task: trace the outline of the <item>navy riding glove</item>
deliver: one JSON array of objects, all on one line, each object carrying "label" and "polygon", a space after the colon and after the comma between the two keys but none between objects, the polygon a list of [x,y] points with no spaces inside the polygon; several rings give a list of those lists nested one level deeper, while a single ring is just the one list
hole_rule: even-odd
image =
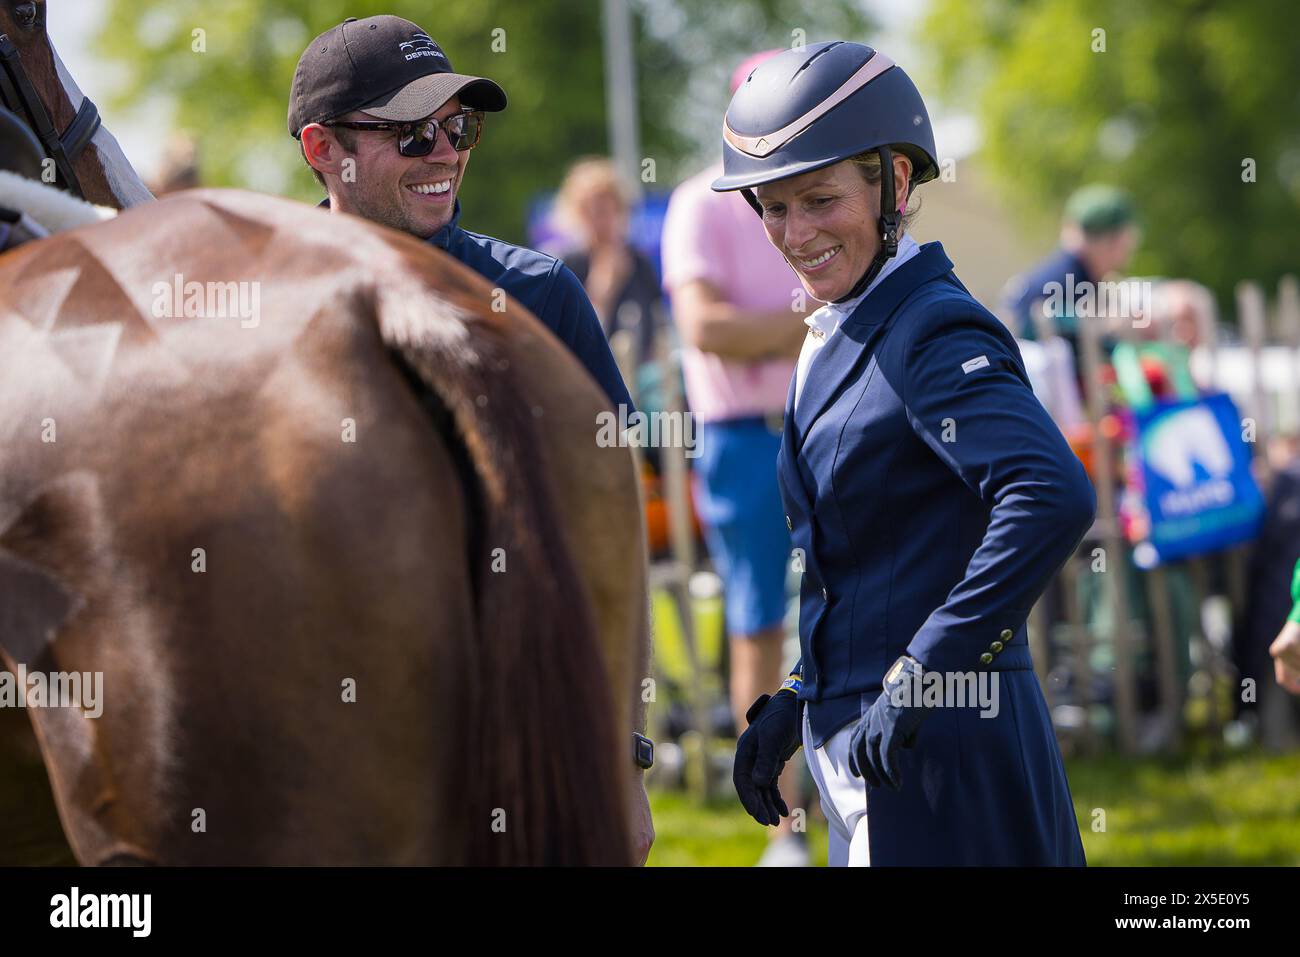
[{"label": "navy riding glove", "polygon": [[801,707],[796,694],[790,690],[780,690],[775,696],[761,695],[750,708],[746,716],[749,726],[738,740],[733,772],[733,782],[744,809],[761,825],[778,825],[780,816],[789,816],[789,811],[779,792],[777,782],[786,762],[791,758],[801,743]]},{"label": "navy riding glove", "polygon": [[[899,790],[902,782],[897,758],[899,749],[912,747],[927,712],[920,704],[919,679],[922,672],[920,663],[904,655],[897,660],[885,677],[881,694],[862,718],[850,738],[848,764],[851,774],[863,778],[872,788],[887,784],[894,790]],[[904,684],[914,682],[909,689]]]}]

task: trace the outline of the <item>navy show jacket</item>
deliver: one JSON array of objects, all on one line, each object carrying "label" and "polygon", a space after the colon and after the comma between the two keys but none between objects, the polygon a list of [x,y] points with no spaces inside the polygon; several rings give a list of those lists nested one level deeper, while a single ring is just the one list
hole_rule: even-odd
[{"label": "navy show jacket", "polygon": [[868,294],[810,363],[796,410],[791,386],[777,468],[793,544],[803,555],[799,626],[804,702],[814,747],[861,718],[880,695],[884,673],[901,654],[912,655],[927,671],[973,676],[996,688],[996,714],[969,707],[931,707],[912,747],[899,752],[902,789],[870,789],[867,814],[872,865],[999,864],[1080,865],[1086,861],[1053,725],[1030,661],[1026,628],[1027,616],[1051,577],[1075,549],[1095,518],[1096,496],[1081,464],[1032,391],[1014,338],[958,281],[940,244],[930,242]]}]

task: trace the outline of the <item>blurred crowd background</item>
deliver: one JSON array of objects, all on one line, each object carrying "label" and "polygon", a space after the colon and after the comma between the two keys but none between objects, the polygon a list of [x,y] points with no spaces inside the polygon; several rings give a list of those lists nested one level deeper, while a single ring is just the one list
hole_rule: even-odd
[{"label": "blurred crowd background", "polygon": [[[737,67],[756,52],[840,37],[885,49],[918,83],[934,117],[943,176],[920,191],[915,238],[942,241],[964,283],[1016,333],[1036,391],[1086,465],[1100,496],[1097,524],[1035,610],[1030,629],[1037,669],[1066,755],[1086,849],[1093,863],[1300,863],[1300,703],[1276,683],[1268,649],[1291,611],[1291,575],[1300,556],[1300,74],[1285,0],[947,0],[813,3],[778,0],[253,0],[51,0],[50,32],[65,60],[159,193],[201,185],[239,186],[316,201],[320,194],[284,124],[291,70],[308,39],[346,17],[392,12],[425,26],[461,72],[493,77],[511,98],[507,112],[490,118],[461,190],[462,226],[560,255],[585,284],[640,409],[694,412],[704,424],[779,416],[803,330],[799,317],[761,343],[729,339],[710,318],[789,314],[789,297],[765,293],[752,265],[767,254],[761,224],[738,196],[708,197],[707,171],[720,160],[719,127]],[[643,463],[654,562],[656,649],[652,729],[661,759],[652,774],[659,838],[651,863],[770,863],[825,859],[815,808],[802,828],[767,841],[730,794],[728,759],[745,707],[794,657],[796,567],[790,567],[775,619],[740,625],[716,559],[728,533],[706,463],[678,449],[647,449]],[[1116,283],[1108,303],[1051,294],[1066,277]],[[796,806],[816,792],[792,777]]]}]

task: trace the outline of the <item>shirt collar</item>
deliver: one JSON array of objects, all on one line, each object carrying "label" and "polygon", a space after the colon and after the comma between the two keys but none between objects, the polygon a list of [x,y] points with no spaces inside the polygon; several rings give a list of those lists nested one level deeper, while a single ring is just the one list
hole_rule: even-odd
[{"label": "shirt collar", "polygon": [[909,234],[905,233],[900,238],[897,253],[887,261],[885,265],[863,293],[852,299],[838,303],[832,302],[824,305],[804,320],[815,337],[824,339],[834,333],[846,318],[854,313],[866,297],[872,293],[886,277],[919,251],[919,246]]},{"label": "shirt collar", "polygon": [[[435,233],[424,241],[444,249],[449,249],[452,238],[459,229],[459,221],[461,210],[460,202],[458,198],[455,202],[451,219]],[[330,209],[330,202],[328,196],[318,204],[319,208]]]},{"label": "shirt collar", "polygon": [[454,205],[453,214],[449,221],[434,234],[425,241],[445,250],[449,248],[453,237],[459,230],[459,221],[461,210],[460,202],[457,197]]},{"label": "shirt collar", "polygon": [[1097,279],[1091,276],[1086,264],[1077,251],[1064,250],[1066,266],[1068,272],[1073,272],[1076,276],[1077,280],[1082,281],[1097,282]]}]

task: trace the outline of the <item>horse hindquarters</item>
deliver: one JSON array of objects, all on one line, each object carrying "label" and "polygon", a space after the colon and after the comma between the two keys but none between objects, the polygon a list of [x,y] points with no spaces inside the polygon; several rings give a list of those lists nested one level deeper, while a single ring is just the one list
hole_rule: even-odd
[{"label": "horse hindquarters", "polygon": [[[0,324],[33,350],[25,359],[0,348],[0,364],[18,390],[0,390],[0,407],[25,441],[5,446],[5,494],[81,472],[95,476],[94,496],[67,501],[69,516],[100,515],[40,540],[61,560],[44,563],[90,604],[52,638],[61,668],[104,671],[108,703],[91,739],[41,740],[69,837],[83,863],[102,863],[125,851],[164,863],[616,863],[628,860],[624,805],[633,779],[627,739],[646,620],[636,480],[626,449],[596,450],[592,424],[601,396],[579,365],[525,313],[489,314],[486,282],[413,239],[267,197],[215,191],[179,197],[43,246],[40,260],[17,251],[0,268],[0,299],[50,305],[31,290],[63,289],[57,312]],[[218,279],[262,275],[262,324],[143,319],[121,291],[135,286],[156,274]],[[447,443],[414,401],[386,345],[450,408],[486,510],[480,535],[466,528],[464,494]],[[83,325],[107,351],[102,378],[76,379],[48,347],[64,333],[80,344]],[[37,359],[61,403],[54,412],[33,396]],[[59,419],[59,442],[41,445],[35,425],[46,415]],[[339,419],[356,420],[357,444],[340,443]],[[79,548],[86,526],[104,532],[100,548]],[[479,314],[466,321],[448,314],[449,300]],[[502,550],[506,571],[493,568],[493,548]],[[546,442],[533,415],[545,411]]]},{"label": "horse hindquarters", "polygon": [[538,465],[546,460],[533,403],[507,362],[501,328],[475,323],[475,355],[453,350],[429,326],[439,304],[390,289],[379,300],[380,325],[386,340],[452,415],[482,499],[480,541],[476,550],[477,622],[467,683],[470,704],[462,760],[464,776],[453,782],[450,801],[461,809],[460,834],[466,864],[627,864],[631,861],[626,814],[627,781],[618,757],[619,712],[614,707],[591,600],[565,534],[550,474]]}]

